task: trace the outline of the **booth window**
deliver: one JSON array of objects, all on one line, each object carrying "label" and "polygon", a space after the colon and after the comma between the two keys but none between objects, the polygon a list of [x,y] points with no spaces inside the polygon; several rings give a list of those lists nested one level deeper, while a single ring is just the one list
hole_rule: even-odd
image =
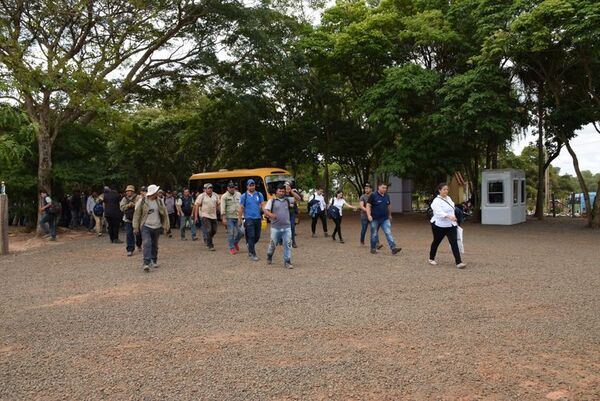
[{"label": "booth window", "polygon": [[489,181],[488,184],[488,203],[493,204],[500,204],[504,203],[504,190],[503,181]]},{"label": "booth window", "polygon": [[519,180],[515,180],[517,179],[513,180],[513,204],[518,204],[519,200],[519,193],[518,195],[519,187]]},{"label": "booth window", "polygon": [[525,203],[525,199],[526,195],[525,190],[525,180],[521,180],[520,183],[521,188],[520,197],[521,203]]}]

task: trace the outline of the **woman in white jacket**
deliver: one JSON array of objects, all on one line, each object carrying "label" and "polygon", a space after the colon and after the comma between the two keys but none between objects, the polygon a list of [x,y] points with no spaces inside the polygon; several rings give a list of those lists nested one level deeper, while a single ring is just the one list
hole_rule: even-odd
[{"label": "woman in white jacket", "polygon": [[457,268],[461,269],[466,267],[466,264],[462,262],[457,239],[457,219],[455,215],[455,206],[453,201],[448,195],[448,184],[442,183],[437,186],[438,195],[431,203],[431,207],[433,211],[433,216],[430,221],[432,226],[433,237],[433,241],[430,248],[429,264],[433,265],[437,265],[435,258],[439,245],[446,236],[448,238],[455,260]]}]

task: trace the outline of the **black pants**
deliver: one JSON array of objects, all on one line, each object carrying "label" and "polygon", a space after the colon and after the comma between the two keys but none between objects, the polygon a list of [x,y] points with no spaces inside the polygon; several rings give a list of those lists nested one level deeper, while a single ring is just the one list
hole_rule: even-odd
[{"label": "black pants", "polygon": [[175,213],[173,213],[168,215],[169,219],[170,227],[168,231],[168,233],[171,233],[171,230],[176,228],[177,220],[177,214]]},{"label": "black pants", "polygon": [[435,260],[436,253],[438,248],[444,237],[447,237],[451,247],[455,259],[456,265],[462,262],[457,240],[457,226],[447,227],[439,227],[432,223],[431,223],[433,235],[433,241],[431,245],[430,252],[429,260]]},{"label": "black pants", "polygon": [[213,248],[214,246],[213,242],[213,238],[217,231],[217,226],[218,224],[216,219],[212,219],[203,217],[201,220],[202,222],[202,228],[206,239],[206,243],[209,248]]},{"label": "black pants", "polygon": [[326,212],[324,211],[320,211],[316,216],[312,218],[312,224],[311,228],[312,230],[312,234],[315,234],[316,228],[317,223],[318,219],[321,219],[324,233],[328,233],[327,225],[327,221]]},{"label": "black pants", "polygon": [[105,216],[106,219],[108,227],[108,231],[111,242],[117,240],[118,240],[118,236],[120,227],[121,219],[119,216]]},{"label": "black pants", "polygon": [[342,216],[340,216],[336,219],[332,219],[335,224],[335,228],[332,235],[332,239],[336,237],[336,232],[338,235],[340,240],[343,240],[341,229]]}]

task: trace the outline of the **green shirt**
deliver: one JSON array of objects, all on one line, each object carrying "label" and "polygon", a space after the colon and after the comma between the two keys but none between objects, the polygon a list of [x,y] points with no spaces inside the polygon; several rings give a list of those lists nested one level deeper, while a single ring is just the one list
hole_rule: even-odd
[{"label": "green shirt", "polygon": [[240,199],[241,195],[240,192],[236,191],[231,195],[227,190],[221,197],[221,203],[220,207],[221,211],[221,217],[232,218],[237,219],[240,206]]}]

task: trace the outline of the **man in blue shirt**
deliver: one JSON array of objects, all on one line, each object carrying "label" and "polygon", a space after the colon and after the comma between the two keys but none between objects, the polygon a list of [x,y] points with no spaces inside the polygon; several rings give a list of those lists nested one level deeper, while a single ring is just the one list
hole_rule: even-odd
[{"label": "man in blue shirt", "polygon": [[238,225],[242,225],[242,218],[245,219],[244,224],[249,256],[254,262],[259,260],[256,254],[255,244],[260,240],[261,230],[262,215],[261,211],[264,206],[265,202],[263,194],[257,191],[255,181],[249,178],[246,184],[247,190],[240,198],[240,206],[238,214]]},{"label": "man in blue shirt", "polygon": [[376,254],[377,253],[376,249],[379,238],[378,237],[378,232],[380,227],[382,228],[391,250],[394,255],[401,251],[401,248],[397,248],[396,244],[391,232],[391,222],[392,218],[389,195],[387,193],[387,184],[379,184],[377,192],[372,193],[367,204],[367,218],[371,225],[371,253]]}]

